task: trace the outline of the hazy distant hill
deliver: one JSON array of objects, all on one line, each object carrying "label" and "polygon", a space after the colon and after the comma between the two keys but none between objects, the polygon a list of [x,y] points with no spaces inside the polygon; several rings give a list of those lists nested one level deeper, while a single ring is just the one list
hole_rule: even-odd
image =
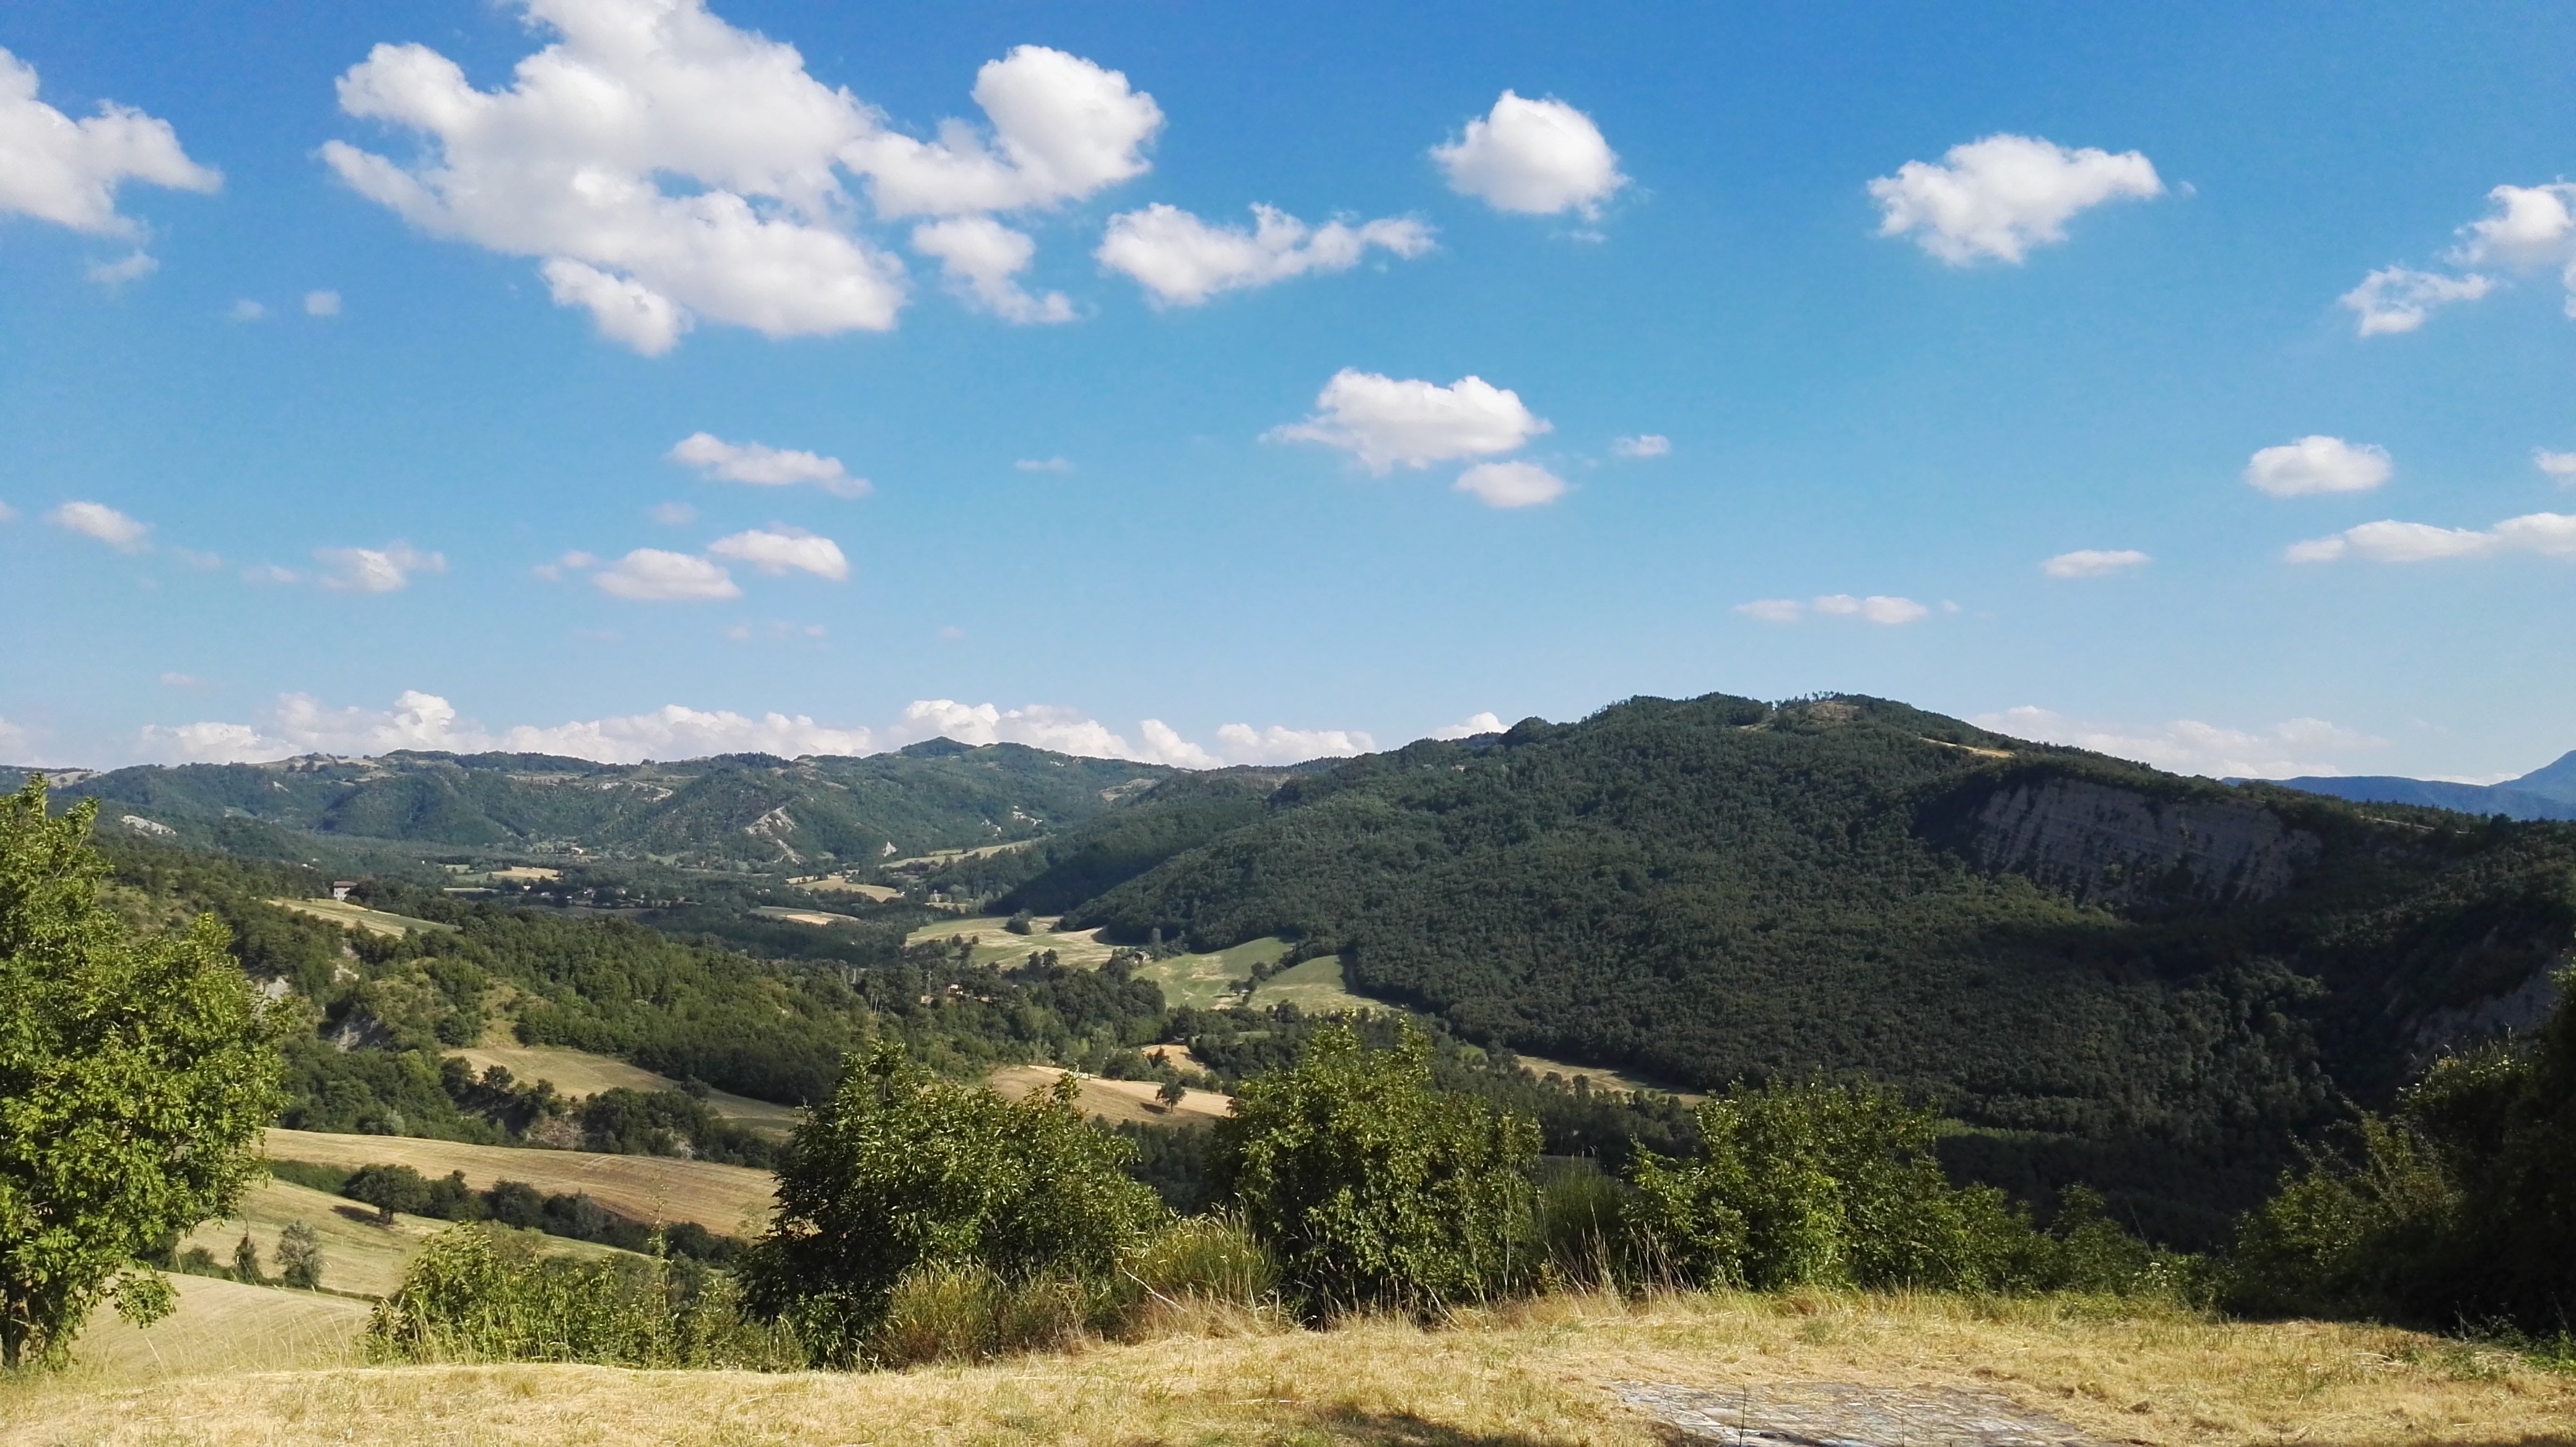
[{"label": "hazy distant hill", "polygon": [[620,767],[545,755],[398,752],[367,760],[316,756],[265,764],[142,766],[89,775],[56,787],[57,803],[98,797],[104,827],[253,857],[303,858],[311,841],[381,841],[527,854],[583,852],[598,856],[799,867],[872,863],[883,857],[1033,838],[1086,821],[1119,797],[1171,775],[1169,768],[1061,755],[1014,745],[973,748],[938,739],[883,756],[789,760],[758,754]]},{"label": "hazy distant hill", "polygon": [[[1048,845],[1057,861],[1093,859],[1121,881],[1072,906],[1073,919],[1139,941],[1155,929],[1204,950],[1281,934],[1342,955],[1351,987],[1439,1014],[1469,1035],[1546,1056],[1630,1067],[1680,1085],[1858,1070],[1935,1092],[1992,1135],[1970,1147],[2027,1157],[2032,1171],[2126,1177],[2140,1209],[2200,1209],[2262,1190],[2292,1135],[2334,1114],[2342,1097],[2381,1101],[2423,1054],[2476,1021],[2495,1022],[2576,939],[2576,829],[2348,804],[2264,785],[2239,789],[1994,734],[1897,704],[1848,697],[1781,706],[1718,696],[1684,702],[1638,699],[1569,726],[1529,720],[1499,738],[1415,745],[1288,780],[1258,803],[1167,786]],[[1114,845],[1159,834],[1173,851],[1158,862]],[[1023,889],[1070,881],[1061,865]]]},{"label": "hazy distant hill", "polygon": [[2355,801],[2415,804],[2477,814],[2500,814],[2520,820],[2576,820],[2576,752],[2571,752],[2548,766],[2519,778],[2488,786],[2387,776],[2303,777],[2277,781],[2284,786]]}]

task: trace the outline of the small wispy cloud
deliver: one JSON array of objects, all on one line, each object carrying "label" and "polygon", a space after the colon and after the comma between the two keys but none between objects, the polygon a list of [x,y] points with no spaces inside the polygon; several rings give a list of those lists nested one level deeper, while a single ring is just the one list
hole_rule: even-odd
[{"label": "small wispy cloud", "polygon": [[1076,470],[1074,463],[1061,455],[1040,459],[1019,459],[1012,464],[1016,470],[1029,473],[1069,474]]}]

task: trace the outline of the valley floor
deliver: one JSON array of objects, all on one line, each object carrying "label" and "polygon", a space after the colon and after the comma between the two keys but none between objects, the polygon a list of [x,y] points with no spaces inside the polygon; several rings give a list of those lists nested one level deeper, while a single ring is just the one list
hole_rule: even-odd
[{"label": "valley floor", "polygon": [[1546,1447],[1550,1444],[1657,1444],[1692,1440],[1620,1401],[1655,1397],[1632,1384],[1709,1390],[1758,1405],[1822,1386],[1993,1397],[2054,1417],[2091,1442],[2157,1444],[2532,1444],[2576,1441],[2576,1377],[2548,1373],[2506,1354],[2396,1330],[2308,1323],[2242,1324],[2078,1302],[1807,1295],[1675,1297],[1640,1306],[1564,1296],[1476,1315],[1441,1331],[1376,1320],[1322,1333],[1252,1330],[1230,1337],[1178,1337],[965,1367],[853,1375],[654,1372],[535,1365],[286,1371],[134,1381],[88,1372],[0,1386],[0,1444],[477,1444],[1038,1444],[1404,1444],[1408,1447]]}]

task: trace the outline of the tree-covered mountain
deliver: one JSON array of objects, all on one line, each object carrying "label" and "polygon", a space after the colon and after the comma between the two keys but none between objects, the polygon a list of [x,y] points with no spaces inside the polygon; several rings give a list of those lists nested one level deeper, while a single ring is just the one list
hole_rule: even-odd
[{"label": "tree-covered mountain", "polygon": [[1494,739],[1422,743],[1282,782],[1252,817],[1200,842],[1211,807],[1199,798],[1144,799],[1050,846],[1059,859],[1151,834],[1145,815],[1169,809],[1176,852],[1070,910],[1118,939],[1178,938],[1201,950],[1277,934],[1340,953],[1352,988],[1438,1014],[1467,1037],[1704,1087],[1734,1080],[1858,1071],[1933,1094],[1984,1135],[1956,1145],[1995,1173],[2125,1178],[2134,1208],[2166,1235],[2204,1235],[2263,1188],[2296,1139],[2356,1100],[2377,1104],[2445,1040],[2490,1019],[2576,941],[2576,828],[2511,824],[2176,777],[2074,750],[2023,743],[1894,703],[1843,697],[1780,706],[1715,695],[1686,702],[1638,699],[1567,726],[1531,720]]},{"label": "tree-covered mountain", "polygon": [[1121,797],[1173,774],[1168,768],[1070,756],[1008,744],[974,748],[936,739],[898,752],[861,758],[730,755],[684,762],[613,766],[548,755],[400,752],[364,759],[312,756],[265,764],[142,766],[57,780],[57,806],[97,797],[104,829],[253,857],[304,860],[322,843],[390,841],[476,851],[663,859],[675,863],[811,868],[874,863],[880,858],[1030,839],[1083,822]]}]

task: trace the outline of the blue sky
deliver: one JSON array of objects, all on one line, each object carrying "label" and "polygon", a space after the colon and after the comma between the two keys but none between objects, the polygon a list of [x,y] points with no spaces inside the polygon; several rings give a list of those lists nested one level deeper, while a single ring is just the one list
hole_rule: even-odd
[{"label": "blue sky", "polygon": [[1867,692],[2200,772],[2515,775],[2576,746],[2576,322],[2569,319],[2576,14],[2559,7],[1923,7],[823,6],[781,0],[147,4],[13,0],[0,26],[0,756],[63,764],[501,745],[624,757],[878,749],[937,732],[1194,762],[1288,759],[1653,694]]}]

